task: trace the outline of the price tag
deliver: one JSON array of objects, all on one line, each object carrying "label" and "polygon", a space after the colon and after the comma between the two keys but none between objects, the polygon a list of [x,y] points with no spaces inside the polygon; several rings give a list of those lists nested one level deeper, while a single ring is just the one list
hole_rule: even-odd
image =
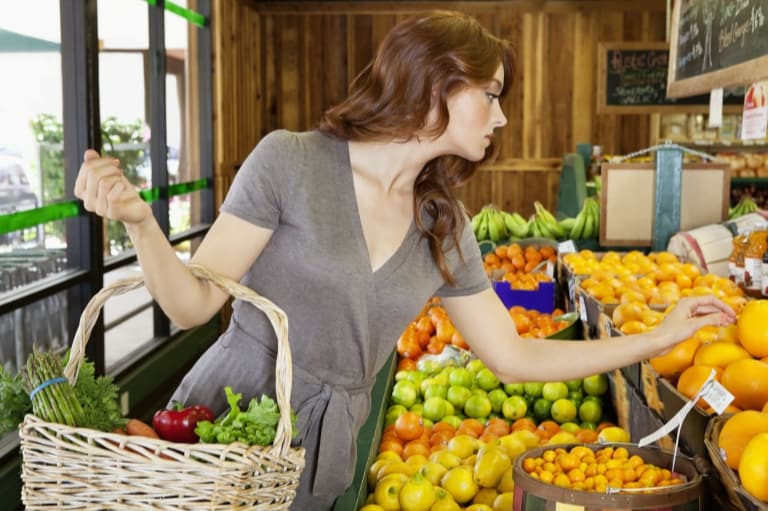
[{"label": "price tag", "polygon": [[586,305],[584,300],[582,296],[578,296],[578,305],[580,318],[583,322],[587,322],[588,321]]},{"label": "price tag", "polygon": [[710,95],[708,123],[708,128],[716,128],[722,125],[723,90],[722,88],[712,89]]},{"label": "price tag", "polygon": [[546,266],[545,272],[548,277],[553,278],[554,278],[554,273],[555,265],[551,261],[547,261]]},{"label": "price tag", "polygon": [[730,403],[734,400],[734,396],[721,384],[713,378],[709,383],[704,385],[701,392],[701,396],[718,414],[722,414]]},{"label": "price tag", "polygon": [[558,243],[557,249],[559,254],[575,253],[576,251],[575,243],[571,240],[568,240]]},{"label": "price tag", "polygon": [[745,96],[742,119],[742,125],[741,140],[758,139],[765,139],[768,121],[768,101],[766,98],[768,95],[768,82],[758,82],[753,84],[749,87]]},{"label": "price tag", "polygon": [[[709,376],[695,396],[684,405],[669,421],[656,431],[640,439],[638,443],[638,447],[642,447],[648,445],[657,441],[661,438],[680,426],[689,412],[695,405],[698,399],[702,397],[704,393],[709,392],[709,386],[711,386],[712,382],[716,382],[715,377],[716,373],[713,369]],[[723,388],[726,393],[728,391]]]}]

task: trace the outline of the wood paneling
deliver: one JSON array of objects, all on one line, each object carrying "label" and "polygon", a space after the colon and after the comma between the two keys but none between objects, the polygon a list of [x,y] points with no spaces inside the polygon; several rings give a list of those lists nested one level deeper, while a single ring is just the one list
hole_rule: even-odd
[{"label": "wood paneling", "polygon": [[277,128],[300,130],[313,128],[324,110],[344,97],[352,80],[371,59],[378,44],[393,25],[414,12],[435,8],[460,10],[472,14],[496,34],[508,40],[516,53],[512,88],[503,106],[509,122],[497,137],[500,148],[498,162],[483,169],[457,193],[471,211],[491,201],[504,209],[530,214],[534,200],[540,200],[553,211],[556,205],[560,160],[565,152],[574,152],[577,143],[590,142],[602,145],[606,154],[624,154],[649,146],[650,115],[597,115],[594,108],[597,42],[631,40],[665,40],[665,0],[563,1],[532,0],[428,2],[369,1],[353,2],[260,2],[253,0],[220,0],[213,3],[215,95],[215,151],[219,184],[225,187],[218,195],[222,198],[236,169],[263,135]]}]

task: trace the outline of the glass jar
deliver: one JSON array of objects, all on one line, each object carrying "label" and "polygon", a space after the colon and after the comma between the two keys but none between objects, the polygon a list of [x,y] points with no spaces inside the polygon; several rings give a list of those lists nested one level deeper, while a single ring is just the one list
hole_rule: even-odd
[{"label": "glass jar", "polygon": [[768,231],[760,230],[755,230],[749,236],[749,241],[744,258],[744,291],[748,296],[757,297],[761,297],[762,281],[762,275],[763,271],[762,266],[763,258],[765,253],[768,248]]}]

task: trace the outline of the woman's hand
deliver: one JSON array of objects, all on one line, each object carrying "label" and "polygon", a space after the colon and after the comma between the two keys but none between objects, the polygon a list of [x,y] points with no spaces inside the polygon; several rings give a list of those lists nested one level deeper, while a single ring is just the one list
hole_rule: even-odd
[{"label": "woman's hand", "polygon": [[659,335],[664,341],[665,351],[682,341],[692,336],[701,328],[707,326],[725,326],[732,323],[736,320],[736,316],[732,308],[712,295],[689,297],[680,300],[676,306],[669,312],[661,324],[655,329],[654,333]]},{"label": "woman's hand", "polygon": [[75,196],[83,200],[85,209],[106,218],[130,224],[138,224],[152,217],[152,211],[148,204],[140,198],[134,186],[126,179],[118,165],[119,161],[109,157],[101,157],[95,150],[87,149],[84,155],[84,159],[76,179],[74,192]]}]

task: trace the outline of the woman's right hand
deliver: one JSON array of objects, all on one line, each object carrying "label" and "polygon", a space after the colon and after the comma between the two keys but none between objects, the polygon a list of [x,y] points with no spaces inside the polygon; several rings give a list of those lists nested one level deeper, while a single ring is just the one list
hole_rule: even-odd
[{"label": "woman's right hand", "polygon": [[149,204],[142,200],[134,187],[125,177],[119,166],[119,160],[109,157],[101,157],[97,151],[88,148],[84,155],[84,160],[80,168],[75,184],[74,192],[75,196],[83,201],[85,209],[106,218],[130,224],[138,224],[152,217],[152,212]]}]

